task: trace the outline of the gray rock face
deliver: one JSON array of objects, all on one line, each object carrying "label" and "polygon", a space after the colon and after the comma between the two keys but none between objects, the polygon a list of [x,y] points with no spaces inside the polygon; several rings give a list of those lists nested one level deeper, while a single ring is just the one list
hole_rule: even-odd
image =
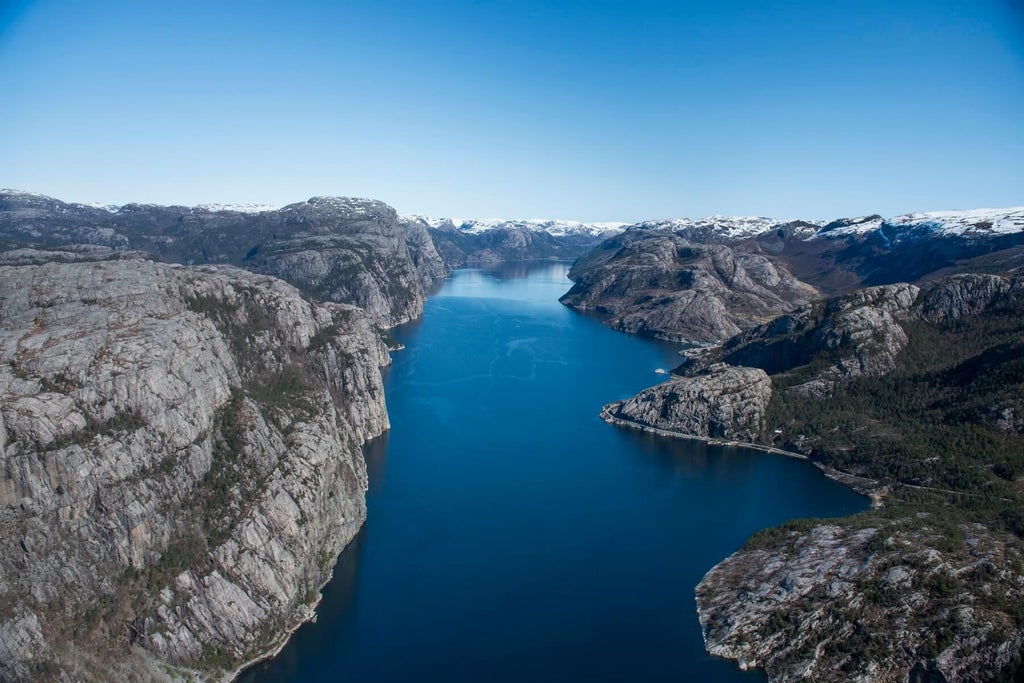
[{"label": "gray rock face", "polygon": [[995,275],[958,275],[921,286],[900,283],[866,288],[802,307],[788,314],[737,335],[718,347],[692,353],[677,373],[694,372],[713,363],[760,367],[771,375],[789,372],[816,363],[818,368],[805,382],[791,389],[805,396],[827,397],[841,384],[857,377],[885,375],[895,367],[896,358],[908,342],[904,325],[917,321],[932,324],[944,324],[982,314],[1011,300],[1024,297],[1024,288],[1018,279]]},{"label": "gray rock face", "polygon": [[0,242],[7,246],[58,247],[80,244],[103,246],[117,251],[140,250],[162,261],[187,264],[230,264],[284,279],[314,298],[361,306],[380,326],[389,327],[421,315],[424,298],[424,283],[447,272],[426,235],[415,233],[411,245],[394,209],[378,201],[335,197],[317,197],[278,209],[249,212],[213,208],[130,204],[109,210],[68,203],[38,195],[0,192]]},{"label": "gray rock face", "polygon": [[[696,589],[699,617],[709,654],[737,661],[741,668],[761,667],[772,681],[872,681],[897,683],[912,680],[911,671],[930,671],[948,681],[993,680],[1024,646],[1024,633],[1004,608],[1024,598],[1024,575],[996,567],[1020,567],[1020,550],[978,525],[963,525],[963,541],[953,547],[929,527],[929,519],[903,519],[877,529],[831,524],[781,533],[783,537],[763,543],[754,542],[710,570]],[[1016,560],[1008,563],[1007,552]]]},{"label": "gray rock face", "polygon": [[819,296],[817,289],[796,279],[783,267],[767,256],[738,250],[724,244],[698,244],[677,233],[658,231],[653,233],[632,229],[610,240],[575,264],[570,275],[575,284],[560,301],[574,309],[591,312],[607,318],[607,324],[615,329],[673,340],[708,343],[717,343],[751,327],[789,311]]},{"label": "gray rock face", "polygon": [[338,553],[357,531],[365,517],[366,472],[359,445],[388,428],[379,368],[390,361],[371,319],[358,309],[342,304],[312,304],[282,281],[228,267],[174,267],[149,261],[120,260],[0,267],[0,611],[0,673],[6,681],[70,677],[75,680],[184,678],[188,675],[213,679],[275,646],[289,627],[307,617]]},{"label": "gray rock face", "polygon": [[747,442],[754,442],[758,440],[764,427],[764,418],[771,396],[771,382],[764,370],[719,364],[710,367],[697,374],[684,377],[675,376],[663,383],[645,390],[632,398],[606,405],[601,415],[607,420],[689,436]]},{"label": "gray rock face", "polygon": [[402,225],[405,232],[407,246],[413,263],[420,276],[422,286],[426,289],[449,273],[451,268],[437,248],[427,228],[420,223],[403,220]]},{"label": "gray rock face", "polygon": [[[788,391],[800,396],[825,399],[843,385],[861,377],[877,377],[891,372],[908,341],[905,324],[947,324],[1007,307],[1011,318],[1014,302],[1024,299],[1024,287],[1019,279],[1005,276],[968,275],[948,278],[921,287],[904,283],[871,287],[810,304],[732,337],[720,346],[689,350],[669,381],[640,392],[636,397],[607,405],[602,413],[607,420],[689,436],[755,442],[762,441],[765,415],[773,393],[770,377],[790,379]],[[1021,432],[1023,410],[1018,396],[985,407],[981,418],[1007,432]]]},{"label": "gray rock face", "polygon": [[1024,296],[1024,285],[1020,280],[998,275],[984,274],[962,274],[943,279],[927,288],[917,306],[916,313],[921,319],[934,323],[950,322],[980,314],[1003,299]]},{"label": "gray rock face", "polygon": [[[919,318],[923,315],[917,303],[920,289],[914,285],[900,284],[868,288],[805,307],[739,334],[718,347],[693,350],[669,380],[643,391],[632,398],[607,405],[602,413],[607,420],[687,436],[754,442],[762,441],[765,417],[772,395],[771,375],[788,372],[817,362],[816,370],[792,390],[805,396],[828,397],[838,385],[857,377],[882,375],[894,369],[897,356],[909,340],[899,321]],[[929,302],[936,298],[934,291],[948,298],[960,289],[945,282],[929,290]],[[994,289],[1009,290],[1008,283],[1001,286],[991,285]],[[1007,415],[1012,422],[1012,410]]]}]

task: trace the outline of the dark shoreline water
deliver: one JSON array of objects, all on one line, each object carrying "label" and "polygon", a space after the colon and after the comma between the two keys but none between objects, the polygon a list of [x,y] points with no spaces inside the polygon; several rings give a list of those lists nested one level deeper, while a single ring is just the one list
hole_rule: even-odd
[{"label": "dark shoreline water", "polygon": [[867,508],[867,500],[827,478],[808,463],[776,455],[655,436],[605,425],[597,416],[601,406],[664,379],[652,371],[674,366],[676,346],[616,333],[556,303],[567,288],[567,264],[537,263],[492,269],[456,271],[428,303],[423,319],[392,331],[407,348],[397,353],[385,379],[392,431],[365,447],[371,477],[366,526],[340,557],[314,622],[300,628],[278,656],[243,673],[239,681],[623,681],[758,681],[762,676],[709,657],[704,651],[692,591],[704,573],[758,529],[798,517],[845,515]]}]

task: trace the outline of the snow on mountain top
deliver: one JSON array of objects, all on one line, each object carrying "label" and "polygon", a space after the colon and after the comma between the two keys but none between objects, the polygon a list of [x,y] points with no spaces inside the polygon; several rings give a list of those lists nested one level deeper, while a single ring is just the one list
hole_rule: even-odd
[{"label": "snow on mountain top", "polygon": [[879,216],[873,215],[837,220],[829,223],[810,236],[812,239],[823,237],[832,238],[840,236],[864,235],[879,229],[886,221]]},{"label": "snow on mountain top", "polygon": [[637,224],[640,229],[687,230],[705,232],[715,237],[732,240],[739,240],[760,235],[773,229],[777,226],[788,221],[784,221],[762,216],[730,217],[719,215],[713,215],[697,219],[683,218],[664,220],[648,221]]},{"label": "snow on mountain top", "polygon": [[406,214],[400,216],[400,221],[404,223],[421,223],[431,228],[440,228],[449,223],[453,228],[461,223],[461,219],[434,218],[417,214]]},{"label": "snow on mountain top", "polygon": [[213,212],[231,212],[253,214],[277,211],[279,207],[268,205],[251,203],[237,204],[199,204],[192,208],[205,210]]},{"label": "snow on mountain top", "polygon": [[450,218],[433,218],[414,214],[402,216],[402,220],[422,223],[432,228],[440,228],[448,226],[464,233],[479,234],[496,229],[525,229],[536,232],[544,232],[556,236],[580,234],[596,236],[609,231],[621,232],[628,224],[620,222],[602,222],[588,223],[568,220],[546,219],[506,219],[490,218],[472,219]]},{"label": "snow on mountain top", "polygon": [[[597,236],[610,231],[620,232],[629,227],[657,230],[689,230],[696,233],[695,238],[739,241],[766,233],[792,221],[759,216],[734,217],[715,215],[695,219],[685,218],[646,221],[632,225],[621,222],[589,222],[543,219],[483,219],[435,218],[412,214],[400,217],[403,221],[420,223],[433,228],[448,229],[470,234],[480,234],[497,228],[524,229],[558,236],[575,235]],[[880,230],[925,232],[941,236],[969,238],[1024,233],[1024,206],[1007,208],[982,208],[966,210],[909,213],[884,220],[876,215],[827,221],[804,221],[804,226],[795,226],[791,234],[798,239],[827,239],[864,236]],[[121,206],[96,203],[83,204],[67,203],[67,207],[86,207],[115,213],[145,209],[174,209],[255,214],[283,210],[275,206],[262,204],[202,204],[192,207],[134,203]],[[341,197],[314,197],[304,202],[289,205],[285,210],[310,206],[367,212],[386,206],[375,200]],[[41,205],[58,200],[43,194],[12,189],[0,189],[0,195],[27,200],[28,205]]]},{"label": "snow on mountain top", "polygon": [[894,227],[924,228],[947,235],[1011,234],[1024,232],[1024,207],[1014,207],[1003,209],[982,208],[970,210],[911,213],[890,219],[886,222]]},{"label": "snow on mountain top", "polygon": [[91,202],[82,205],[91,208],[100,209],[112,213],[116,213],[120,208],[119,206],[111,204],[104,204],[96,202]]},{"label": "snow on mountain top", "polygon": [[0,194],[29,198],[42,199],[51,199],[49,196],[37,193],[14,189],[6,188],[4,189],[0,189]]},{"label": "snow on mountain top", "polygon": [[[818,227],[795,230],[794,235],[802,239],[828,239],[863,236],[887,227],[897,229],[925,229],[937,234],[947,236],[981,236],[1024,232],[1024,206],[1000,209],[983,209],[913,213],[886,219],[876,215],[840,219],[831,222],[817,221],[804,221]],[[639,223],[635,226],[643,229],[684,230],[697,231],[718,239],[738,241],[763,234],[792,221],[761,217],[729,217],[716,215],[697,219],[683,218]]]}]

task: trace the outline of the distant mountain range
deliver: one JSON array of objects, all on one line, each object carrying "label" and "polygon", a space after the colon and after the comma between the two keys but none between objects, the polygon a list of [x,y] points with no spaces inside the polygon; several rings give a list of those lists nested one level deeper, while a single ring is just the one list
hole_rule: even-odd
[{"label": "distant mountain range", "polygon": [[421,223],[432,229],[469,234],[479,234],[493,230],[524,229],[533,232],[544,232],[554,236],[580,235],[603,236],[623,231],[630,224],[621,222],[605,222],[589,223],[567,220],[537,219],[472,219],[450,218],[432,218],[414,214],[402,216],[403,221]]},{"label": "distant mountain range", "polygon": [[[728,242],[756,237],[788,226],[797,237],[804,239],[830,238],[890,231],[923,230],[946,236],[957,235],[989,236],[1024,232],[1024,207],[998,209],[976,209],[960,211],[942,211],[906,214],[887,219],[877,214],[859,217],[834,219],[830,221],[781,219],[761,216],[732,216],[714,215],[701,218],[681,218],[643,221],[635,224],[624,222],[587,222],[551,219],[483,219],[435,218],[413,214],[400,216],[404,223],[419,223],[428,228],[465,234],[480,234],[494,230],[523,229],[558,236],[575,235],[610,236],[630,228],[682,231],[711,240]],[[244,205],[236,208],[223,204],[224,210],[253,211],[267,210],[259,205]],[[205,205],[201,208],[212,208],[219,205]]]}]

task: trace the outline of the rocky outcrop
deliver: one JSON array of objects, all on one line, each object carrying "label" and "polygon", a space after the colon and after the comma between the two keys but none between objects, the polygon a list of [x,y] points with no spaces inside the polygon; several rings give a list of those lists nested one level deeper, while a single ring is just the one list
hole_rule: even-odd
[{"label": "rocky outcrop", "polygon": [[696,589],[699,617],[708,653],[737,661],[741,668],[761,667],[772,681],[870,681],[898,683],[909,681],[979,681],[996,679],[1018,656],[1024,643],[1024,633],[1014,615],[1024,592],[1019,545],[976,523],[961,526],[957,542],[933,527],[930,514],[913,519],[871,519],[869,525],[826,524],[806,529],[797,524],[757,534],[745,547],[709,571]]},{"label": "rocky outcrop", "polygon": [[162,261],[187,264],[230,264],[284,279],[313,298],[358,305],[372,316],[379,326],[389,327],[421,315],[424,298],[424,284],[447,271],[424,233],[406,233],[393,208],[374,200],[329,197],[317,197],[278,209],[268,207],[252,208],[163,206],[136,204],[103,208],[67,203],[40,195],[0,191],[0,245],[6,249],[24,247],[61,247],[83,244],[106,247],[116,251],[140,250]]},{"label": "rocky outcrop", "polygon": [[771,375],[794,372],[805,376],[805,381],[788,389],[808,396],[827,397],[839,385],[858,377],[886,375],[895,367],[897,357],[907,344],[905,326],[916,322],[937,325],[949,324],[997,310],[1024,297],[1024,288],[1019,279],[1006,276],[975,274],[954,276],[919,286],[903,283],[866,288],[801,307],[793,312],[734,336],[718,347],[693,351],[676,372],[684,374],[718,363],[762,368]]},{"label": "rocky outcrop", "polygon": [[281,280],[227,267],[176,267],[138,259],[0,267],[0,676],[5,680],[109,680],[214,679],[273,648],[291,627],[308,617],[337,554],[359,529],[365,515],[366,472],[359,445],[389,427],[379,369],[389,358],[370,318],[352,305],[311,303]]},{"label": "rocky outcrop", "polygon": [[610,422],[687,436],[753,443],[759,439],[764,428],[764,418],[771,396],[771,381],[763,370],[718,364],[705,369],[699,373],[684,377],[675,376],[663,383],[650,388],[629,399],[612,403],[603,408],[602,417]]},{"label": "rocky outcrop", "polygon": [[782,266],[767,256],[738,250],[724,244],[700,244],[680,234],[633,229],[607,241],[598,249],[577,262],[569,274],[575,285],[560,300],[574,309],[594,313],[606,319],[607,324],[615,329],[673,340],[703,343],[717,343],[751,327],[789,311],[819,296],[816,289],[796,279]]},{"label": "rocky outcrop", "polygon": [[709,364],[723,362],[733,365],[758,367],[773,375],[787,372],[817,362],[816,370],[808,373],[806,381],[790,390],[810,396],[824,397],[830,395],[836,386],[857,377],[882,375],[895,368],[895,358],[907,344],[907,336],[899,321],[919,317],[914,305],[920,290],[914,285],[898,284],[868,288],[802,307],[791,313],[737,335],[716,348],[691,353],[679,372],[692,372]]},{"label": "rocky outcrop", "polygon": [[[904,326],[910,323],[947,324],[1024,299],[1024,289],[1019,280],[1003,276],[971,275],[945,279],[922,288],[904,283],[867,288],[808,305],[739,334],[719,346],[691,349],[668,381],[645,390],[630,399],[607,404],[601,414],[607,421],[684,436],[766,444],[765,419],[774,390],[771,377],[786,378],[784,391],[807,398],[828,398],[837,388],[861,377],[879,377],[892,371],[909,340]],[[1019,432],[1020,402],[1015,398],[987,408],[986,419],[1005,431]]]},{"label": "rocky outcrop", "polygon": [[915,314],[923,320],[933,323],[949,323],[981,314],[992,307],[1008,300],[1024,297],[1024,283],[1020,279],[990,274],[960,274],[936,281],[926,288],[915,310]]},{"label": "rocky outcrop", "polygon": [[[919,286],[904,283],[871,287],[810,304],[732,337],[720,346],[689,349],[669,381],[650,388],[629,399],[607,405],[602,414],[609,420],[687,436],[756,442],[764,440],[764,421],[775,385],[784,393],[806,398],[823,399],[859,378],[885,376],[894,370],[908,342],[908,325],[937,327],[967,324],[983,315],[1006,317],[1012,332],[1024,294],[1024,284],[1019,278],[991,275],[960,275]],[[962,416],[958,419],[980,419],[1007,432],[1020,432],[1022,410],[1019,396],[1010,389],[1007,396],[999,395],[997,402],[971,408],[978,416]],[[961,383],[1000,363],[1015,362],[1017,348],[1005,344],[965,364],[956,377],[942,379],[950,384]],[[972,376],[966,380],[957,377],[966,373]]]}]

